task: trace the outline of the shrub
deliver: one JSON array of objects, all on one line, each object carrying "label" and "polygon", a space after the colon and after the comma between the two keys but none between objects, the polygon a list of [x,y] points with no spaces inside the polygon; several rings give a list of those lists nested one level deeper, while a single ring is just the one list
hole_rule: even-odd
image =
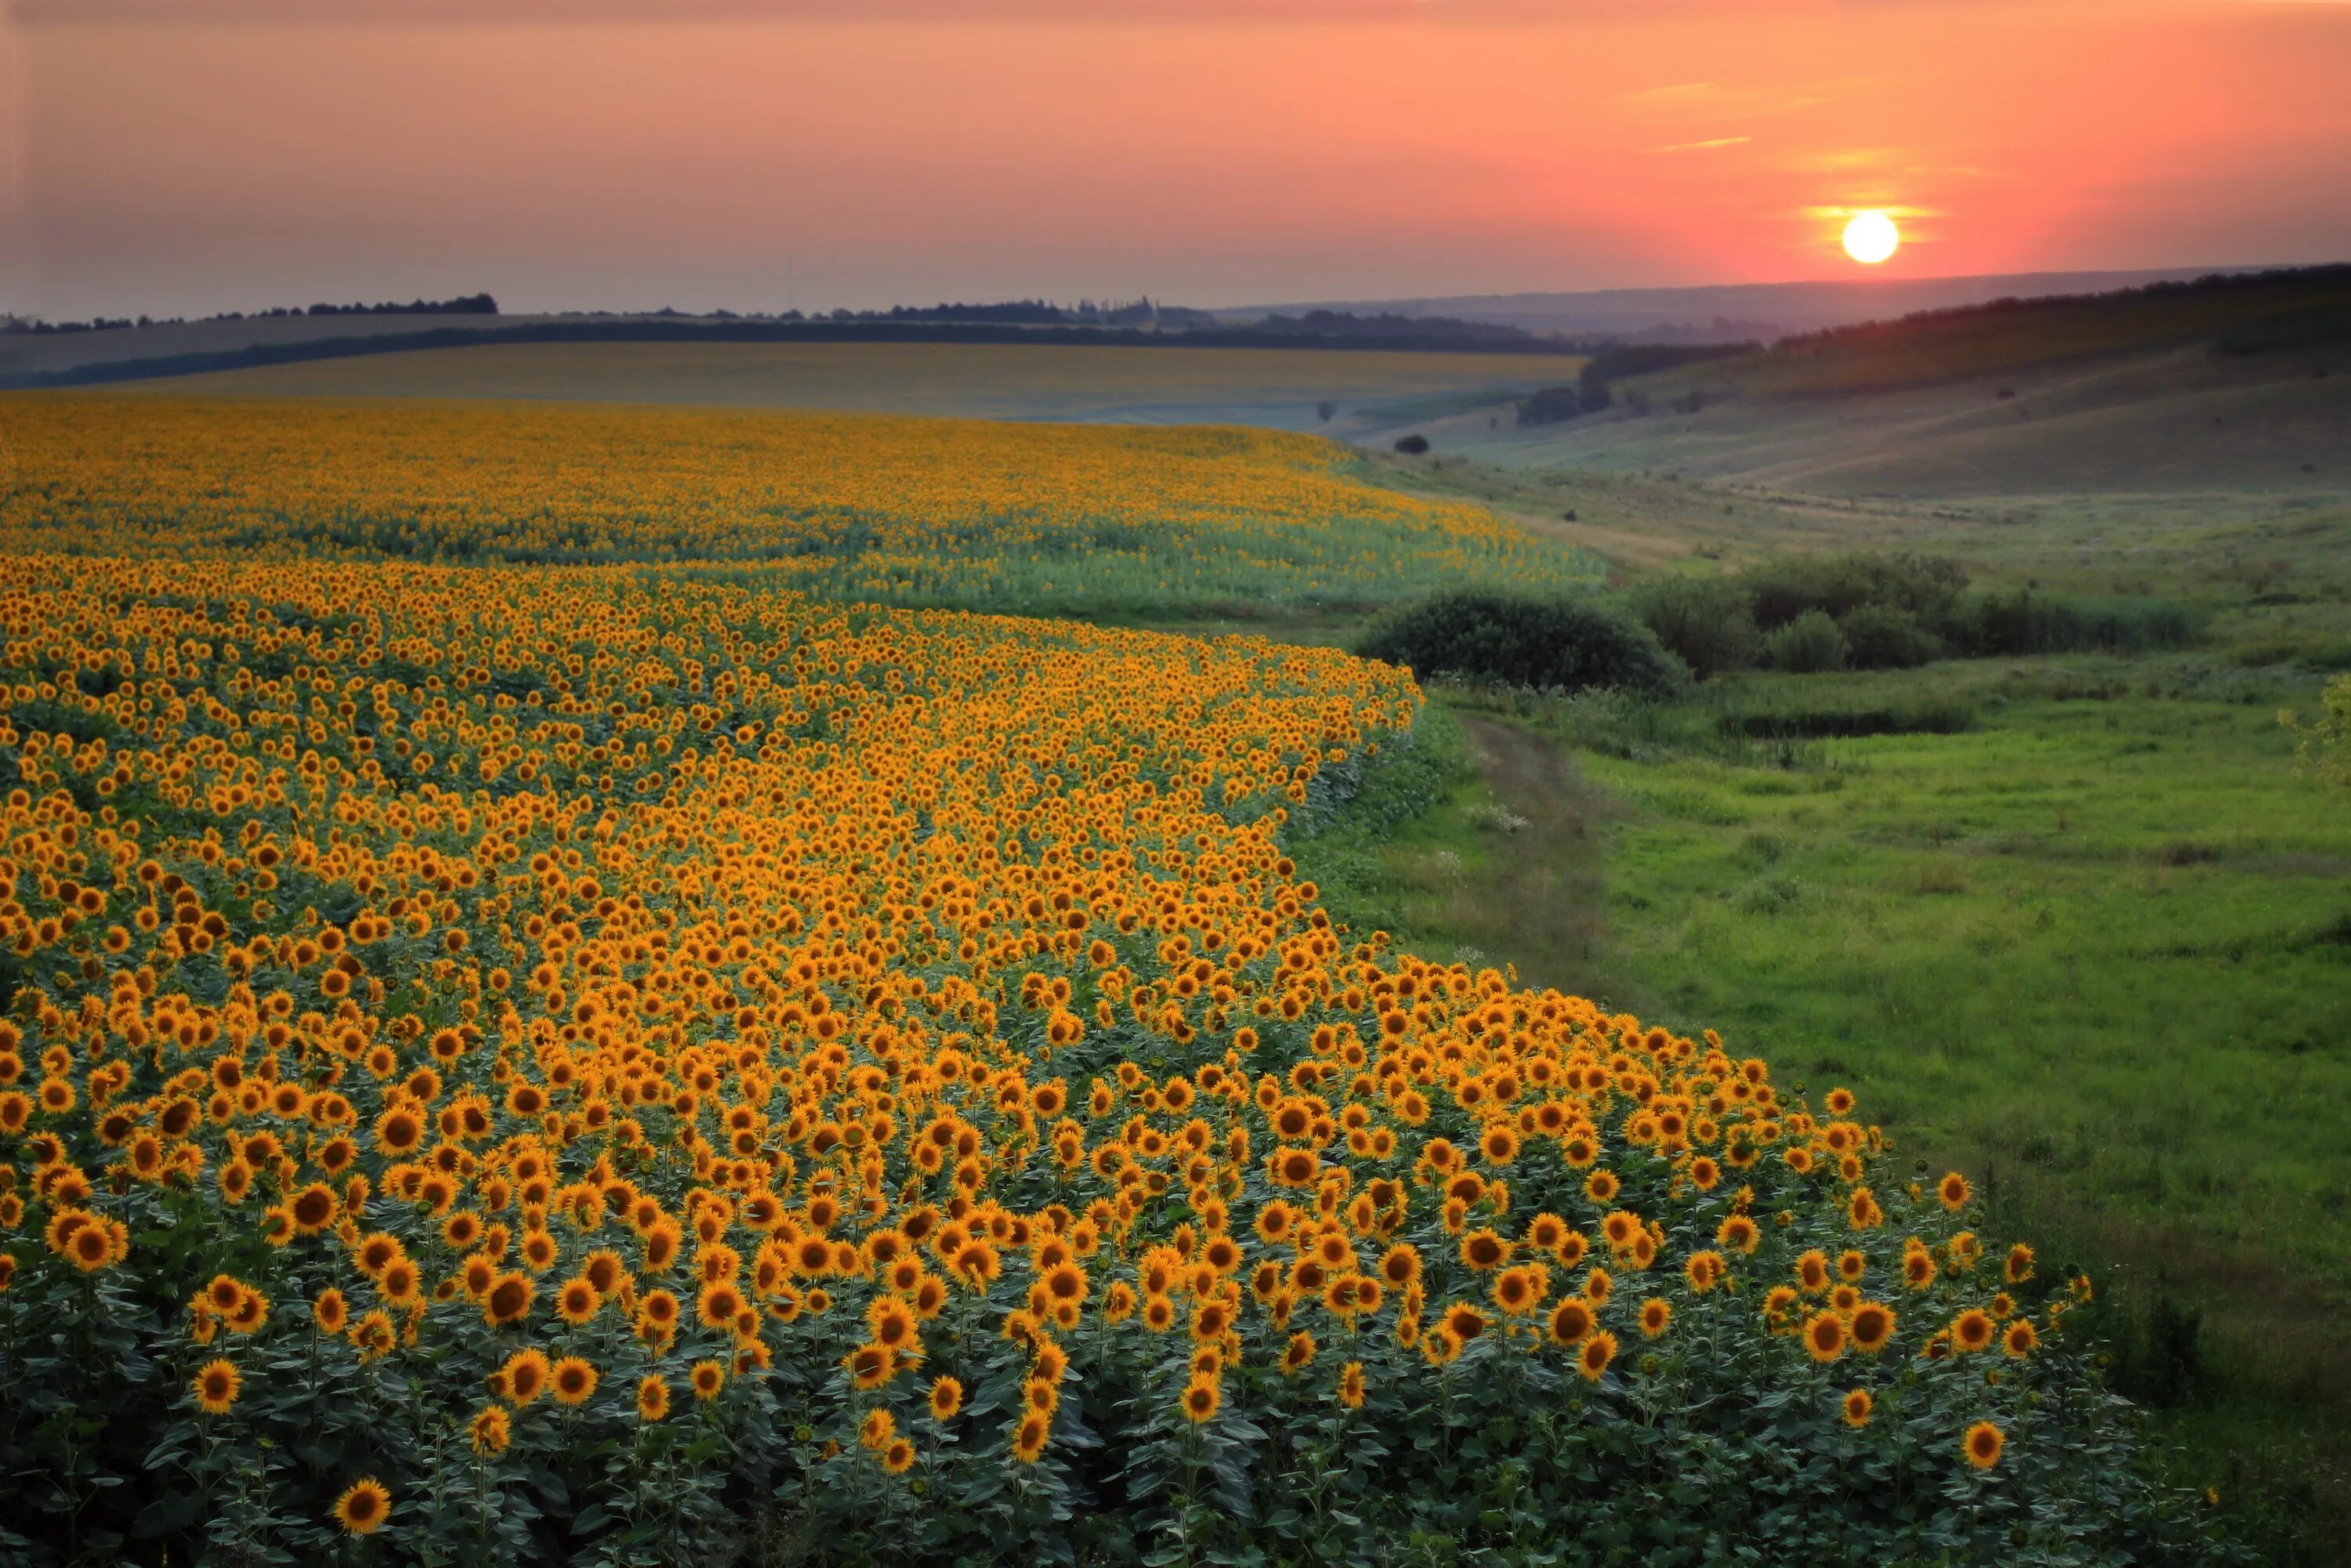
[{"label": "shrub", "polygon": [[1400,454],[1413,455],[1426,454],[1430,449],[1430,444],[1425,435],[1415,433],[1398,438],[1394,444],[1394,450]]},{"label": "shrub", "polygon": [[1954,641],[1978,656],[2007,656],[2097,650],[2131,653],[2186,645],[2196,639],[2195,622],[2186,607],[2168,601],[2135,599],[2076,599],[2019,589],[1974,596],[1956,605],[1947,623]]},{"label": "shrub", "polygon": [[1913,668],[1940,656],[1945,648],[1940,639],[1922,625],[1914,612],[1885,603],[1863,604],[1839,620],[1838,626],[1844,638],[1850,664],[1856,669]]},{"label": "shrub", "polygon": [[1812,609],[1840,618],[1867,605],[1883,605],[1909,612],[1926,624],[1943,615],[1967,585],[1967,572],[1960,564],[1943,559],[1905,553],[1887,556],[1855,555],[1792,559],[1764,563],[1740,575],[1756,623],[1767,632],[1779,629]]},{"label": "shrub", "polygon": [[2330,682],[2325,690],[2322,711],[2314,726],[2297,727],[2294,714],[2281,714],[2281,720],[2303,737],[2298,758],[2304,771],[2320,779],[2351,787],[2351,675],[2344,675]]},{"label": "shrub", "polygon": [[1973,727],[1977,713],[1971,705],[1957,698],[1933,698],[1892,706],[1778,709],[1727,713],[1717,722],[1723,734],[1757,739],[1802,739],[1850,738],[1886,735],[1962,733]]},{"label": "shrub", "polygon": [[1551,689],[1615,687],[1647,693],[1668,693],[1684,685],[1688,672],[1646,627],[1627,614],[1590,596],[1530,598],[1476,592],[1449,592],[1423,601],[1395,614],[1374,630],[1358,649],[1362,655],[1411,667],[1416,672]]},{"label": "shrub", "polygon": [[1736,582],[1727,579],[1671,578],[1646,587],[1634,599],[1637,614],[1660,642],[1701,677],[1754,666],[1762,654],[1761,642],[1745,595]]},{"label": "shrub", "polygon": [[[1569,421],[1590,410],[1585,403],[1583,390],[1573,384],[1538,389],[1520,401],[1516,407],[1516,423],[1522,427]],[[1604,407],[1606,395],[1604,386],[1600,391]]]},{"label": "shrub", "polygon": [[1765,644],[1771,667],[1792,673],[1819,673],[1843,668],[1848,659],[1845,640],[1835,621],[1822,611],[1809,609],[1771,634]]}]

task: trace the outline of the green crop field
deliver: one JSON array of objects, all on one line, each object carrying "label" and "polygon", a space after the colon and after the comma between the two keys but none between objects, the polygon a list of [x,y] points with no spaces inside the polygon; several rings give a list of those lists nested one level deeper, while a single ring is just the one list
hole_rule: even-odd
[{"label": "green crop field", "polygon": [[989,418],[1254,423],[1304,430],[1323,423],[1318,405],[1329,401],[1344,409],[1403,397],[1475,393],[1484,400],[1576,375],[1584,361],[1573,355],[1428,353],[1346,350],[924,343],[653,343],[487,345],[402,351],[126,382],[123,390],[177,396],[346,397],[588,401],[807,408]]}]

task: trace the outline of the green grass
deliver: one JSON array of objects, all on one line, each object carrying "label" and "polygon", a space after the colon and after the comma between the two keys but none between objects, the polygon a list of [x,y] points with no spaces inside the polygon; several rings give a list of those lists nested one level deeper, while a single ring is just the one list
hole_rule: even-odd
[{"label": "green grass", "polygon": [[[2292,744],[2260,690],[2175,695],[2132,667],[2093,663],[2054,672],[2017,665],[1944,678],[1980,693],[1977,727],[1965,734],[1885,734],[1817,744],[1788,768],[1771,752],[1726,758],[1711,746],[1641,760],[1591,754],[1588,775],[1632,807],[1610,848],[1612,952],[1629,985],[1677,1014],[1709,1019],[1743,1045],[1820,1076],[1843,1076],[1917,1141],[1980,1149],[2076,1186],[2115,1213],[2258,1248],[2341,1290],[2351,1290],[2351,1152],[2339,1136],[2351,1123],[2351,815],[2345,801],[2292,777]],[[1857,677],[1812,683],[1806,699],[1876,695],[1897,680]]]},{"label": "green grass", "polygon": [[[2119,1384],[2148,1402],[2179,1445],[2181,1478],[2218,1485],[2281,1561],[2335,1562],[2351,1519],[2351,800],[2296,776],[2278,706],[2313,706],[2314,678],[2179,656],[1976,662],[1903,674],[1748,678],[1667,706],[1444,692],[1427,726],[1434,748],[1479,764],[1442,774],[1427,810],[1367,835],[1341,823],[1298,852],[1310,875],[1335,864],[1339,913],[1374,914],[1408,944],[1442,955],[1463,947],[1684,1030],[1708,1026],[1815,1090],[1844,1082],[1909,1155],[1988,1180],[2011,1224],[2105,1282]],[[1901,732],[1805,739],[1843,714]]]}]

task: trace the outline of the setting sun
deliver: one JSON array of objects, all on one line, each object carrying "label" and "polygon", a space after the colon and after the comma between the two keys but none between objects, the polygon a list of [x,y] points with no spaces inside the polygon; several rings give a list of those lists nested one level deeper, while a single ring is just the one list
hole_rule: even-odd
[{"label": "setting sun", "polygon": [[1884,262],[1895,253],[1900,243],[1899,232],[1892,218],[1884,212],[1873,210],[1856,214],[1846,225],[1843,236],[1844,248],[1856,261],[1871,265]]}]

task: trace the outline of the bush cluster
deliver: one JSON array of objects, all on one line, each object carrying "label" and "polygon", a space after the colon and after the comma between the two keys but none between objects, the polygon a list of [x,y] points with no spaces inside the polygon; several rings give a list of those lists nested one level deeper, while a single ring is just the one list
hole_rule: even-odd
[{"label": "bush cluster", "polygon": [[2030,588],[1971,589],[1965,569],[1954,561],[1914,555],[1845,555],[1768,561],[1731,576],[1706,579],[1676,578],[1647,585],[1634,599],[1638,615],[1667,646],[1701,676],[1761,666],[1801,674],[1831,670],[1909,668],[1942,658],[2003,656],[2096,650],[2132,653],[2186,644],[2197,635],[2194,621],[2184,606],[2160,600],[2095,599],[2044,593]]},{"label": "bush cluster", "polygon": [[1539,688],[1570,690],[1604,686],[1661,695],[1678,689],[1687,680],[1688,670],[1640,620],[1592,595],[1537,597],[1472,591],[1454,591],[1437,595],[1395,613],[1375,627],[1357,648],[1364,656],[1409,667],[1424,677],[1443,675]]}]

